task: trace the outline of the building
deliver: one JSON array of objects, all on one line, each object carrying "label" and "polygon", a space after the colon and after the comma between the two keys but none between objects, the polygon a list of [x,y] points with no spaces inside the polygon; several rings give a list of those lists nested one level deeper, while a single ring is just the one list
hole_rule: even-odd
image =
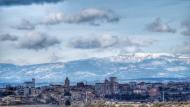
[{"label": "building", "polygon": [[110,82],[106,79],[105,79],[104,84],[105,86],[104,87],[105,93],[104,91],[105,95],[111,95],[112,93],[111,92],[111,88],[110,90],[111,86]]},{"label": "building", "polygon": [[148,92],[150,97],[157,97],[161,95],[160,90],[157,88],[151,88],[151,90],[150,88]]},{"label": "building", "polygon": [[105,95],[105,84],[103,83],[96,83],[95,86],[96,95],[99,97],[104,97]]},{"label": "building", "polygon": [[78,88],[84,88],[85,86],[86,85],[82,82],[78,82],[77,85]]},{"label": "building", "polygon": [[143,89],[134,89],[133,92],[134,94],[141,95],[146,95],[147,93],[147,91]]},{"label": "building", "polygon": [[70,81],[67,76],[64,83],[64,92],[69,92],[70,90]]},{"label": "building", "polygon": [[115,77],[110,77],[110,87],[111,91],[110,89],[112,95],[113,94],[118,94],[119,92],[119,83],[117,82],[117,78]]},{"label": "building", "polygon": [[33,77],[32,81],[30,81],[24,82],[24,96],[27,97],[32,95],[33,93],[34,91],[35,93],[35,79]]},{"label": "building", "polygon": [[95,86],[95,90],[97,95],[102,97],[106,95],[112,95],[120,93],[119,92],[119,83],[117,82],[117,78],[115,77],[110,77],[109,80],[105,79],[104,83],[96,83]]},{"label": "building", "polygon": [[71,99],[70,86],[70,81],[68,77],[66,77],[64,85],[64,95],[62,100],[62,104],[63,102],[65,106],[70,106],[71,104]]}]

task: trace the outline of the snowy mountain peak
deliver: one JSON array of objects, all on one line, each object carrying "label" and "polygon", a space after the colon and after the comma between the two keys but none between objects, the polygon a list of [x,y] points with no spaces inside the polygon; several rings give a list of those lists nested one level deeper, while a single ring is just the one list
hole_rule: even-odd
[{"label": "snowy mountain peak", "polygon": [[176,56],[177,55],[166,53],[128,53],[130,54],[125,54],[111,57],[110,60],[110,61],[115,62],[139,62],[145,59],[153,59],[157,58],[166,57],[175,58]]},{"label": "snowy mountain peak", "polygon": [[115,76],[119,78],[119,80],[133,79],[146,78],[190,78],[190,58],[180,55],[176,55],[164,53],[155,54],[149,53],[136,53],[134,54],[128,54],[115,56],[111,57],[101,58],[93,58],[78,60],[62,63],[53,63],[39,64],[20,66],[15,65],[11,64],[0,64],[0,82],[21,82],[32,78],[36,78],[40,82],[63,82],[65,77],[69,76],[73,82],[80,81],[91,81],[102,80],[110,76]]}]

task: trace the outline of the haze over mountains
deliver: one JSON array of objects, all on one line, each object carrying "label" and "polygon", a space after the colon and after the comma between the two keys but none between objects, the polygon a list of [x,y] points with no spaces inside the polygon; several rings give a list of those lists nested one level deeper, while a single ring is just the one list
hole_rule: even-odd
[{"label": "haze over mountains", "polygon": [[63,82],[66,76],[70,78],[72,82],[85,81],[91,82],[100,81],[111,76],[115,76],[119,78],[119,81],[123,81],[133,79],[160,79],[166,80],[167,79],[188,79],[190,76],[190,58],[182,55],[176,55],[164,53],[159,54],[138,53],[134,54],[128,54],[109,57],[103,58],[95,58],[76,60],[67,62],[47,63],[43,64],[25,65],[3,64],[2,62],[0,65],[0,79],[1,83],[19,83],[28,80],[32,78],[36,78],[37,82],[41,83],[43,82],[50,83]]}]

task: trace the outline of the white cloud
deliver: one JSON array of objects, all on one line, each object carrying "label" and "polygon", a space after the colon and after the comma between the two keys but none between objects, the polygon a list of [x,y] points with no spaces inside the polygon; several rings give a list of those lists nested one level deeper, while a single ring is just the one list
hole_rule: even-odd
[{"label": "white cloud", "polygon": [[62,12],[57,13],[49,15],[44,22],[41,23],[44,24],[48,24],[48,25],[61,23],[62,22],[73,24],[87,23],[93,25],[99,25],[103,23],[109,23],[118,22],[120,18],[112,11],[110,10],[104,10],[93,8],[87,8],[82,10],[77,13],[70,15],[66,15]]},{"label": "white cloud", "polygon": [[[134,49],[134,47],[142,47],[147,46],[154,43],[149,40],[136,40],[130,39],[127,37],[114,36],[110,34],[104,34],[100,36],[90,37],[82,37],[74,38],[70,43],[69,41],[69,46],[73,48],[84,49],[91,49],[104,48],[115,47],[120,48],[122,47],[124,48],[131,47],[127,49],[130,51],[133,51]],[[136,51],[136,48],[135,49]]]}]

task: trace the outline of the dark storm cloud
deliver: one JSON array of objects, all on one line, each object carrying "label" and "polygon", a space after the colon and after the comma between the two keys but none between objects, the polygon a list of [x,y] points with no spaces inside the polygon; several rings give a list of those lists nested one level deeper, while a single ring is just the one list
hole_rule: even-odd
[{"label": "dark storm cloud", "polygon": [[180,33],[186,36],[190,36],[190,20],[187,20],[181,23],[182,26],[185,30]]},{"label": "dark storm cloud", "polygon": [[65,0],[0,0],[0,6],[8,6],[21,5],[25,5],[38,4],[51,3],[55,3],[60,2]]},{"label": "dark storm cloud", "polygon": [[18,38],[16,36],[8,34],[0,34],[0,41],[16,41]]},{"label": "dark storm cloud", "polygon": [[69,15],[64,15],[64,13],[60,12],[53,15],[49,16],[45,22],[42,23],[45,24],[50,24],[48,25],[58,24],[62,22],[71,24],[75,24],[88,23],[92,25],[101,25],[103,23],[108,22],[106,23],[111,23],[118,22],[120,20],[119,16],[114,13],[113,11],[109,10],[104,10],[93,8],[86,8],[88,9],[84,9],[75,14]]},{"label": "dark storm cloud", "polygon": [[46,49],[57,44],[60,44],[60,41],[57,39],[53,37],[48,36],[48,35],[36,32],[32,32],[28,34],[18,42],[18,47],[20,48],[31,49],[35,50]]},{"label": "dark storm cloud", "polygon": [[146,29],[151,32],[160,32],[175,33],[176,31],[177,30],[171,27],[171,26],[166,23],[165,23],[160,19],[162,18],[156,18],[154,21],[146,26]]}]

